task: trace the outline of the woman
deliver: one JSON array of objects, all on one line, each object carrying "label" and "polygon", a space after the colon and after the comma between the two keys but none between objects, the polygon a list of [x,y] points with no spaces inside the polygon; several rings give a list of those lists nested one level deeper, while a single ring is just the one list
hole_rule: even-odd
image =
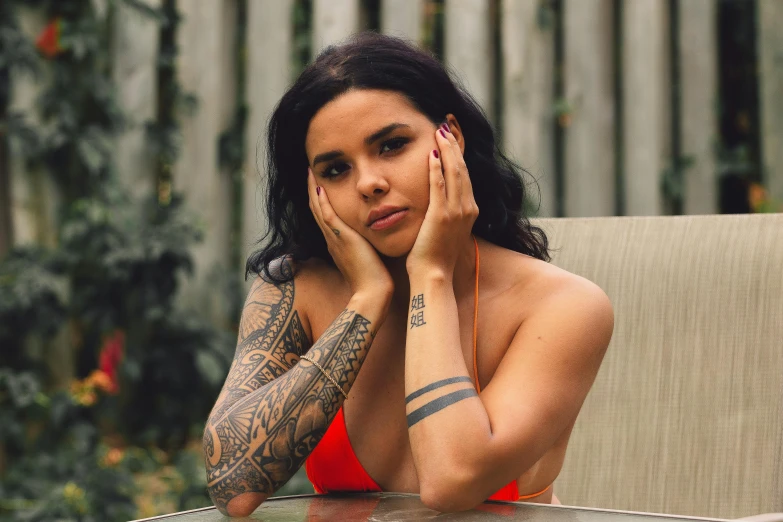
[{"label": "woman", "polygon": [[548,264],[547,237],[520,213],[526,193],[517,168],[498,151],[489,122],[469,95],[455,86],[438,60],[398,39],[365,33],[340,46],[326,49],[284,95],[268,126],[268,215],[270,226],[266,247],[249,258],[246,271],[263,275],[254,281],[243,311],[235,359],[204,434],[209,493],[222,513],[240,517],[251,512],[304,465],[317,491],[391,491],[419,493],[425,505],[442,512],[470,509],[487,499],[556,502],[551,486],[561,468],[572,426],[597,372],[612,333],[613,311],[605,294],[593,283]]}]

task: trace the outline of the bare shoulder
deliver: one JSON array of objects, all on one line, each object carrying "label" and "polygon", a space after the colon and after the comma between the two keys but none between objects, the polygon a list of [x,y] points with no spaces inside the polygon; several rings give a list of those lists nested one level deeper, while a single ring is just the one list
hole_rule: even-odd
[{"label": "bare shoulder", "polygon": [[262,272],[257,275],[250,286],[242,313],[239,330],[240,341],[266,324],[271,317],[295,313],[311,340],[310,311],[314,309],[314,303],[335,278],[335,271],[339,276],[339,271],[320,259],[314,259],[294,261],[292,257],[284,256],[273,260],[269,265],[269,274]]},{"label": "bare shoulder", "polygon": [[496,263],[506,269],[493,271],[505,280],[510,289],[509,296],[520,306],[520,327],[525,323],[539,323],[546,322],[559,323],[561,329],[565,322],[590,328],[587,334],[596,337],[596,345],[607,344],[614,326],[614,313],[611,301],[603,289],[593,282],[579,275],[572,273],[545,261],[499,247],[495,247]]},{"label": "bare shoulder", "polygon": [[[249,292],[243,316],[259,303],[264,304],[279,302],[285,295],[289,297],[292,308],[297,311],[308,337],[312,342],[313,336],[312,322],[318,322],[319,314],[325,312],[324,308],[343,301],[347,302],[350,297],[343,277],[337,268],[323,260],[316,258],[305,260],[294,260],[290,257],[281,257],[270,263],[269,271],[273,278],[271,280],[263,273],[259,274],[254,281]],[[277,283],[284,279],[284,283]]]}]

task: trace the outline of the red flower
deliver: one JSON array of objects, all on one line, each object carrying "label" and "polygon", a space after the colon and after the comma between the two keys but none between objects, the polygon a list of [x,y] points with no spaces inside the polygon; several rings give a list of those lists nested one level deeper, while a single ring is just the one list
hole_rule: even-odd
[{"label": "red flower", "polygon": [[61,27],[61,20],[59,17],[50,21],[43,30],[36,41],[36,46],[42,54],[51,59],[57,56],[64,50],[60,43]]},{"label": "red flower", "polygon": [[107,393],[116,394],[119,390],[118,367],[124,356],[125,342],[125,333],[121,330],[115,330],[112,334],[105,339],[101,351],[99,358],[99,369],[107,375],[110,381],[110,385]]}]

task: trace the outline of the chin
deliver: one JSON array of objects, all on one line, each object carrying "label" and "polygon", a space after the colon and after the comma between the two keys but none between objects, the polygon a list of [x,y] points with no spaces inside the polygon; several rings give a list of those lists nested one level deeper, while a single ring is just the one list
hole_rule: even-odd
[{"label": "chin", "polygon": [[416,240],[416,234],[412,235],[408,230],[399,230],[389,234],[379,235],[371,239],[367,238],[382,258],[391,259],[396,259],[406,257],[411,250]]}]

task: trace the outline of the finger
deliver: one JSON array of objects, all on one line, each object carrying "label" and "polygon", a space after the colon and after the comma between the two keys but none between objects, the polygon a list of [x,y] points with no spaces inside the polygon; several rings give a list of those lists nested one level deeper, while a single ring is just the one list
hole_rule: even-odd
[{"label": "finger", "polygon": [[435,149],[429,153],[429,170],[430,192],[430,199],[429,206],[438,205],[444,206],[447,202],[446,183],[443,173],[443,166],[440,157],[439,150]]},{"label": "finger", "polygon": [[319,188],[315,179],[312,169],[308,167],[308,191],[310,198],[310,207],[317,225],[325,236],[326,233],[326,228],[321,215],[321,209],[318,194]]},{"label": "finger", "polygon": [[447,203],[450,209],[455,210],[459,208],[461,197],[461,184],[459,168],[452,149],[456,142],[452,143],[453,137],[445,125],[440,127],[436,133],[436,138],[441,154],[440,159],[443,165],[444,176],[446,183],[446,191]]},{"label": "finger", "polygon": [[[476,206],[473,191],[471,178],[460,146],[453,134],[450,131],[446,133],[451,145],[450,149],[453,153],[459,174],[459,178],[461,182],[460,187],[460,200],[463,211],[471,211]],[[448,124],[446,123],[444,129],[448,128]]]},{"label": "finger", "polygon": [[472,184],[472,180],[460,147],[455,138],[451,134],[451,138],[453,141],[452,149],[456,160],[460,174],[461,186],[461,200],[463,205],[463,209],[470,209],[475,203]]},{"label": "finger", "polygon": [[340,237],[348,228],[345,224],[339,217],[333,209],[329,201],[328,196],[324,187],[321,187],[320,194],[317,195],[323,222],[327,230],[328,230],[336,236]]}]

